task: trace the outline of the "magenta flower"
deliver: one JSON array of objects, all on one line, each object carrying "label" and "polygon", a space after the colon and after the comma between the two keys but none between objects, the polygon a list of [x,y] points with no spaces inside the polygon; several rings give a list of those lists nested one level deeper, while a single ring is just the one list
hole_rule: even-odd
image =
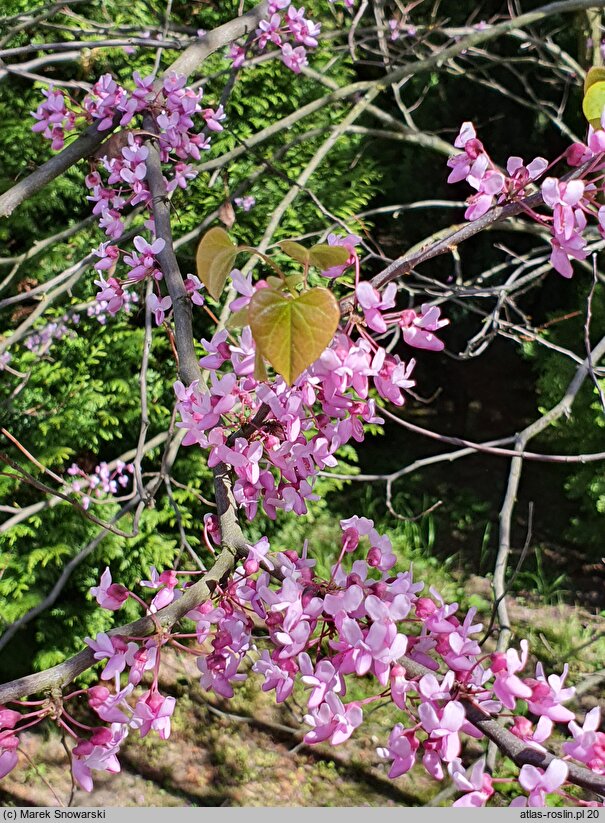
[{"label": "magenta flower", "polygon": [[381,314],[381,311],[395,306],[395,299],[397,292],[397,287],[395,283],[390,283],[385,289],[382,296],[368,281],[359,282],[356,288],[356,296],[359,303],[363,310],[365,321],[370,328],[377,332],[382,333],[387,330],[387,326]]},{"label": "magenta flower", "polygon": [[92,770],[106,771],[112,774],[119,773],[121,769],[117,756],[121,744],[128,732],[126,728],[117,724],[113,724],[112,729],[102,728],[95,729],[90,740],[79,740],[77,744],[72,750],[72,771],[74,779],[84,791],[91,792],[93,788]]},{"label": "magenta flower", "polygon": [[298,46],[294,48],[288,43],[286,43],[281,46],[281,54],[283,63],[295,73],[299,74],[303,67],[307,66],[308,62],[305,48],[302,46]]},{"label": "magenta flower", "polygon": [[416,756],[416,752],[419,746],[419,742],[412,729],[405,729],[402,724],[398,723],[394,727],[390,733],[388,743],[386,747],[381,747],[376,750],[379,757],[392,760],[391,767],[388,774],[389,778],[394,779],[406,773],[411,769],[415,762]]},{"label": "magenta flower", "polygon": [[122,638],[117,636],[111,637],[103,632],[99,632],[94,640],[87,637],[84,642],[93,650],[95,660],[102,660],[107,658],[108,662],[101,674],[101,679],[105,680],[109,680],[124,670],[127,664],[127,660],[128,656],[132,656],[138,648],[137,644],[133,642],[126,643]]},{"label": "magenta flower", "polygon": [[529,685],[518,678],[517,673],[525,667],[528,655],[528,640],[522,640],[520,644],[522,652],[521,658],[516,650],[508,649],[506,653],[497,652],[492,655],[492,669],[496,676],[493,688],[495,694],[508,709],[515,709],[517,698],[526,699],[532,696],[532,690]]},{"label": "magenta flower", "polygon": [[494,793],[491,777],[485,773],[485,757],[481,757],[473,766],[469,773],[465,771],[459,758],[455,758],[448,766],[448,770],[457,789],[466,793],[463,797],[454,802],[453,807],[484,807],[487,801]]},{"label": "magenta flower", "polygon": [[131,722],[133,726],[139,730],[141,737],[145,737],[151,730],[156,731],[162,740],[168,739],[171,731],[171,723],[170,719],[174,711],[176,700],[171,696],[164,697],[156,690],[152,689],[146,693],[137,701]]},{"label": "magenta flower", "polygon": [[423,303],[418,314],[414,309],[403,310],[397,324],[402,328],[404,341],[409,345],[417,348],[435,351],[442,351],[445,345],[432,333],[449,324],[449,320],[440,318],[440,308]]},{"label": "magenta flower", "polygon": [[566,782],[568,773],[568,766],[564,761],[557,759],[551,761],[546,771],[527,764],[521,767],[519,778],[519,782],[523,788],[529,792],[529,797],[516,797],[509,806],[516,807],[544,807],[546,794],[552,793]]},{"label": "magenta flower", "polygon": [[305,716],[304,721],[312,727],[312,731],[306,733],[303,740],[307,743],[313,744],[329,740],[334,746],[346,741],[363,720],[363,711],[355,702],[345,706],[334,692],[328,692],[325,702]]},{"label": "magenta flower", "polygon": [[281,703],[289,697],[293,690],[295,669],[291,669],[290,661],[281,661],[278,663],[273,660],[267,650],[263,650],[260,659],[256,661],[252,667],[253,671],[263,675],[265,680],[261,687],[263,691],[269,691],[275,689],[276,695],[275,699],[277,703]]},{"label": "magenta flower", "polygon": [[585,764],[594,772],[598,774],[605,774],[605,733],[598,731],[600,724],[600,707],[595,707],[587,713],[582,728],[574,721],[569,722],[569,729],[573,737],[573,741],[563,743],[562,747],[565,754]]},{"label": "magenta flower", "polygon": [[118,610],[129,597],[129,590],[120,584],[112,583],[111,573],[108,566],[102,575],[99,587],[92,587],[90,591],[100,605],[109,610]]},{"label": "magenta flower", "polygon": [[165,314],[172,306],[172,300],[170,296],[166,296],[160,299],[152,292],[148,297],[148,304],[154,316],[156,324],[159,326],[163,324],[165,318]]},{"label": "magenta flower", "polygon": [[14,735],[7,735],[0,738],[0,780],[14,769],[18,762],[18,755],[16,750],[19,744],[18,738]]}]

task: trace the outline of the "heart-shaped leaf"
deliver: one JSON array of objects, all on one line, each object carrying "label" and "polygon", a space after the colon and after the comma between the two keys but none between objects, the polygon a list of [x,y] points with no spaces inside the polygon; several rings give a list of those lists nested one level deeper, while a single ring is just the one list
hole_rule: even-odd
[{"label": "heart-shaped leaf", "polygon": [[329,290],[319,287],[307,291],[296,297],[287,296],[280,292],[266,288],[255,292],[249,305],[249,322],[258,350],[273,367],[290,384],[310,365],[318,358],[331,341],[338,326],[340,315],[338,304],[334,296]]},{"label": "heart-shaped leaf", "polygon": [[605,106],[605,69],[598,67],[593,67],[588,72],[585,79],[584,88],[584,96],[582,104],[583,112],[586,118],[595,130],[602,128],[601,123],[601,118],[603,110]]},{"label": "heart-shaped leaf", "polygon": [[241,309],[234,313],[231,313],[225,324],[227,329],[234,330],[243,328],[249,325],[248,316],[248,307],[246,306],[245,308]]},{"label": "heart-shaped leaf", "polygon": [[591,67],[587,72],[585,77],[584,84],[584,94],[587,92],[591,85],[599,81],[605,81],[605,67]]},{"label": "heart-shaped leaf", "polygon": [[296,261],[304,265],[308,264],[310,257],[310,251],[302,245],[294,241],[287,240],[279,243],[279,245],[283,252]]},{"label": "heart-shaped leaf", "polygon": [[211,296],[218,300],[222,292],[227,278],[232,268],[239,249],[231,240],[225,230],[217,226],[209,230],[203,237],[198,247],[196,256],[197,272],[199,277],[206,287]]},{"label": "heart-shaped leaf", "polygon": [[326,270],[335,266],[344,265],[349,257],[350,253],[348,249],[342,246],[331,246],[327,244],[316,244],[309,250],[310,264],[322,270]]}]

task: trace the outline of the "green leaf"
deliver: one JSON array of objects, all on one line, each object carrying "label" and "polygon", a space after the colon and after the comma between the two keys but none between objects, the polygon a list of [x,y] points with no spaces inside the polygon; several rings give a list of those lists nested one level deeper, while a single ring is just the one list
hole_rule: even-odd
[{"label": "green leaf", "polygon": [[300,244],[294,241],[287,240],[279,243],[281,250],[290,257],[303,265],[307,265],[310,260],[310,251]]},{"label": "green leaf", "polygon": [[271,289],[261,289],[254,294],[249,305],[249,322],[258,350],[273,367],[290,384],[310,365],[318,358],[331,341],[338,326],[340,313],[337,301],[329,290],[319,287],[307,291],[296,297],[290,297]]},{"label": "green leaf", "polygon": [[335,266],[344,265],[348,258],[350,253],[348,249],[342,246],[331,246],[327,244],[315,244],[309,251],[310,264],[320,269],[325,270]]},{"label": "green leaf", "polygon": [[285,285],[285,281],[279,277],[271,275],[266,278],[268,284],[271,289],[277,290],[281,290]]},{"label": "green leaf", "polygon": [[601,117],[605,104],[605,69],[597,67],[593,67],[588,72],[585,79],[584,88],[584,96],[582,104],[582,109],[586,118],[595,130],[602,128],[601,123]]},{"label": "green leaf", "polygon": [[214,227],[207,232],[200,241],[196,255],[197,274],[206,287],[211,296],[218,300],[222,292],[227,278],[232,268],[239,249],[231,240],[225,230],[219,227]]},{"label": "green leaf", "polygon": [[226,323],[226,329],[239,329],[243,328],[249,324],[248,317],[248,306],[230,315]]}]

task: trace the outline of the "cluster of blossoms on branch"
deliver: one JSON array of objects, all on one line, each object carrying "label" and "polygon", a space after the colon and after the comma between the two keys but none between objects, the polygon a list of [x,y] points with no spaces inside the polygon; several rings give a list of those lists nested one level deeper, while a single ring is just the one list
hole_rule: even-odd
[{"label": "cluster of blossoms on branch", "polygon": [[[550,231],[552,250],[550,260],[556,271],[566,278],[571,278],[573,274],[572,259],[583,260],[588,256],[586,233],[591,219],[601,236],[605,238],[605,208],[598,199],[603,190],[602,175],[605,162],[605,113],[602,128],[596,130],[590,125],[586,144],[574,143],[559,157],[550,163],[542,157],[537,157],[526,165],[521,157],[509,156],[504,173],[490,158],[471,123],[463,123],[454,145],[464,151],[449,159],[447,164],[452,169],[447,182],[454,183],[464,180],[477,192],[468,199],[465,219],[476,220],[483,216],[493,205],[521,201],[539,187],[544,205],[549,209],[549,214],[541,214],[526,204],[522,204],[524,213]],[[577,171],[564,177],[544,176],[559,160],[565,160],[569,168]]]},{"label": "cluster of blossoms on branch", "polygon": [[[212,132],[220,132],[226,116],[222,107],[202,107],[203,90],[188,87],[184,76],[171,71],[159,84],[152,76],[142,78],[136,70],[133,74],[133,90],[127,90],[107,74],[101,77],[79,105],[67,98],[64,92],[51,89],[44,92],[46,99],[34,114],[37,122],[33,128],[52,141],[53,149],[61,148],[66,134],[81,126],[82,122],[97,122],[100,131],[119,124],[124,130],[107,140],[107,153],[99,159],[100,167],[86,176],[86,184],[90,191],[88,198],[108,239],[93,252],[99,258],[94,266],[98,273],[97,284],[100,322],[136,301],[136,295],[127,289],[148,277],[155,281],[157,294],[152,294],[150,299],[163,300],[164,311],[170,307],[170,298],[162,298],[158,287],[163,275],[154,258],[164,248],[164,240],[154,237],[154,225],[151,216],[151,197],[146,180],[149,149],[144,143],[145,137],[156,138],[168,194],[179,188],[184,189],[198,174],[189,161],[199,161],[202,152],[210,149]],[[115,244],[125,232],[124,212],[137,207],[149,210],[146,225],[152,235],[151,242],[139,235],[134,238],[135,251],[128,253]],[[155,133],[142,132],[133,120],[149,114],[154,124]],[[128,268],[127,277],[121,280],[114,275],[120,261]],[[201,132],[194,131],[196,118],[204,124]]]},{"label": "cluster of blossoms on branch", "polygon": [[101,462],[90,475],[74,462],[67,470],[68,475],[74,478],[65,490],[82,496],[80,501],[83,508],[88,509],[93,499],[101,499],[109,495],[114,496],[127,487],[134,472],[134,464],[127,464],[119,459],[113,469],[105,462]]},{"label": "cluster of blossoms on branch", "polygon": [[[467,774],[460,759],[463,736],[483,737],[466,715],[470,705],[487,717],[504,717],[513,735],[540,752],[557,724],[566,724],[571,736],[545,770],[523,765],[517,780],[524,792],[512,805],[542,806],[551,793],[581,805],[598,805],[566,794],[571,760],[605,776],[605,735],[599,731],[600,711],[592,710],[581,725],[565,704],[575,692],[564,684],[567,673],[546,675],[540,663],[528,674],[528,646],[489,654],[481,647],[474,609],[458,617],[458,607],[413,578],[411,571],[397,571],[394,547],[369,519],[355,515],[341,522],[340,552],[327,580],[320,576],[306,546],[272,554],[267,537],[248,547],[240,565],[207,598],[185,614],[194,627],[163,628],[156,614],[188,593],[192,572],[153,569],[141,586],[154,592],[149,602],[112,579],[108,568],[92,592],[101,607],[114,611],[133,598],[154,621],[156,632],[146,638],[103,632],[85,641],[103,667],[100,684],[63,695],[0,706],[0,778],[16,767],[19,733],[51,717],[73,742],[71,753],[74,780],[87,792],[93,788],[93,771],[118,772],[120,747],[130,732],[168,738],[176,700],[159,690],[161,653],[171,647],[194,654],[203,688],[227,700],[251,671],[280,704],[297,690],[306,694],[306,743],[344,743],[363,722],[365,706],[396,708],[398,720],[377,753],[389,764],[389,776],[396,779],[418,763],[437,781],[449,774],[462,795],[455,805],[483,806],[494,793],[496,782],[481,759]],[[263,355],[246,323],[238,334],[224,329],[205,341],[200,366],[210,373],[210,386],[174,384],[184,443],[206,449],[210,468],[225,463],[234,474],[234,500],[251,520],[261,506],[270,518],[279,510],[305,514],[317,474],[336,465],[336,452],[352,440],[362,442],[366,426],[382,423],[374,396],[401,407],[413,382],[414,359],[403,361],[390,345],[399,338],[410,347],[440,352],[444,345],[437,334],[447,323],[434,305],[396,310],[397,287],[392,283],[380,292],[359,277],[358,237],[329,237],[329,245],[345,246],[349,259],[320,273],[330,281],[354,272],[353,306],[322,353],[290,382],[278,375],[270,380],[257,367]],[[168,194],[187,186],[197,173],[192,164],[210,147],[210,135],[223,129],[224,109],[202,108],[202,91],[187,87],[184,77],[171,73],[160,82],[134,74],[132,92],[105,74],[79,105],[51,88],[35,114],[36,126],[58,148],[82,122],[97,122],[99,129],[128,128],[86,179],[93,210],[108,239],[95,250],[100,315],[115,314],[133,302],[131,287],[145,280],[153,286],[148,306],[160,326],[173,306],[161,291],[164,239],[155,235],[148,181],[149,139],[156,141]],[[475,190],[465,217],[478,220],[493,204],[523,200],[551,166],[541,157],[525,165],[520,157],[509,158],[505,174],[495,166],[467,122],[455,142],[462,152],[450,160],[450,182],[467,181]],[[565,276],[571,275],[570,257],[584,259],[587,215],[604,221],[594,182],[550,178],[541,182],[543,198],[553,216],[525,210],[552,231],[553,265]],[[236,66],[242,63],[250,47],[278,46],[285,64],[298,73],[306,63],[306,49],[317,45],[319,27],[286,0],[275,0],[249,43],[229,49]],[[90,478],[74,465],[72,491],[85,494],[84,504],[127,485],[133,468],[120,463],[113,472],[103,463]],[[293,301],[316,290],[275,289],[266,278],[254,282],[236,269],[229,275],[238,297],[228,306],[232,314],[244,313],[262,289],[273,289],[274,300]],[[594,159],[589,172],[600,171],[605,142],[604,132],[591,132],[587,145],[575,144],[565,156],[572,168]],[[129,252],[117,245],[125,232],[125,209],[146,209],[148,238],[138,233]],[[212,514],[204,520],[204,538],[209,551],[221,544],[220,523]],[[202,281],[190,274],[183,283],[194,306],[204,306]],[[362,678],[368,697],[347,701],[352,678]],[[142,131],[133,120],[144,116],[154,131]],[[124,280],[114,276],[120,262],[129,270]],[[525,706],[538,720],[535,725],[524,716]],[[195,131],[195,119],[204,121],[203,130]]]},{"label": "cluster of blossoms on branch", "polygon": [[[14,708],[0,707],[0,778],[17,765],[18,734],[51,716],[73,741],[72,762],[74,779],[86,791],[93,789],[92,771],[119,772],[118,752],[123,741],[132,730],[142,737],[154,731],[163,740],[169,736],[175,698],[161,693],[159,683],[161,653],[171,645],[195,655],[202,688],[228,700],[249,671],[262,678],[262,690],[273,691],[279,704],[297,689],[307,705],[305,742],[341,744],[363,723],[365,706],[394,706],[406,721],[397,723],[377,753],[388,762],[391,779],[408,772],[417,762],[437,781],[449,774],[462,794],[454,806],[484,806],[499,783],[513,780],[489,776],[481,759],[467,775],[461,763],[461,736],[482,737],[482,733],[467,720],[464,703],[470,701],[486,715],[507,716],[512,733],[539,752],[557,724],[568,724],[570,738],[545,771],[525,764],[520,770],[519,784],[527,793],[513,799],[513,806],[543,806],[551,793],[582,805],[598,805],[591,801],[576,801],[567,794],[568,761],[575,760],[598,774],[605,774],[605,734],[599,732],[600,709],[590,711],[581,726],[565,704],[575,692],[564,684],[566,674],[546,676],[540,663],[533,674],[527,674],[528,642],[521,641],[521,650],[486,654],[477,641],[483,625],[474,622],[474,608],[461,620],[456,603],[446,603],[433,588],[423,597],[424,583],[414,581],[411,572],[394,572],[395,557],[388,537],[379,533],[370,519],[354,516],[341,522],[341,551],[328,580],[320,578],[306,548],[271,554],[267,538],[249,546],[248,556],[213,597],[185,614],[194,631],[161,630],[146,639],[100,633],[86,642],[102,665],[101,684],[57,698],[16,703]],[[151,578],[140,585],[155,592],[150,604],[112,579],[108,568],[92,592],[103,608],[116,611],[131,597],[151,615],[183,596],[191,584],[178,582],[194,573],[152,570]],[[352,678],[363,678],[368,697],[347,701],[347,692]],[[539,720],[535,727],[520,711],[522,700]],[[87,723],[75,707],[84,698],[89,708]],[[426,666],[422,676],[409,673],[405,663]],[[254,636],[257,621],[269,632]],[[219,539],[216,521],[208,531]],[[184,645],[193,637],[196,645]]]},{"label": "cluster of blossoms on branch", "polygon": [[[237,337],[223,329],[202,343],[207,353],[200,361],[200,366],[210,372],[210,386],[175,384],[181,421],[178,425],[187,430],[183,445],[197,444],[209,452],[209,467],[227,463],[235,473],[234,496],[250,520],[255,517],[260,503],[268,516],[274,518],[278,509],[305,515],[308,501],[317,499],[312,490],[317,473],[337,465],[336,452],[352,440],[360,443],[364,437],[364,424],[382,424],[369,390],[374,387],[380,397],[399,406],[404,403],[404,391],[414,385],[411,375],[416,361],[403,362],[399,355],[390,353],[366,331],[388,332],[388,326],[400,332],[409,346],[440,351],[444,345],[433,333],[449,322],[440,318],[440,309],[423,304],[419,313],[413,309],[383,313],[395,306],[396,286],[392,283],[381,296],[368,282],[359,282],[359,261],[355,248],[358,236],[329,236],[330,245],[344,245],[350,254],[347,263],[321,273],[335,280],[354,264],[356,272],[356,301],[363,313],[350,316],[320,357],[290,385],[278,374],[270,383],[255,377],[256,345],[248,325]],[[229,305],[232,313],[243,311],[257,290],[269,287],[266,279],[255,282],[234,269],[230,279],[239,296]],[[265,418],[245,437],[235,435],[263,409]]]},{"label": "cluster of blossoms on branch", "polygon": [[291,0],[272,0],[269,4],[266,19],[260,21],[252,41],[243,46],[234,43],[230,46],[229,55],[235,68],[240,67],[245,61],[248,49],[252,49],[258,53],[264,52],[269,44],[275,46],[280,50],[283,63],[294,72],[298,74],[302,68],[308,65],[307,49],[317,47],[321,25],[305,18],[305,7],[297,8],[291,4]]},{"label": "cluster of blossoms on branch", "polygon": [[54,342],[60,340],[66,336],[76,336],[75,330],[69,326],[78,325],[80,318],[79,314],[71,311],[65,313],[60,317],[36,329],[24,339],[24,346],[39,357],[48,351]]}]

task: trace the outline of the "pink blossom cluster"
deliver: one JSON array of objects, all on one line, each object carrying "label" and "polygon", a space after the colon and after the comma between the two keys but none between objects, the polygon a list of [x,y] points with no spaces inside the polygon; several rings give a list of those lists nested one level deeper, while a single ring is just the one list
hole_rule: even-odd
[{"label": "pink blossom cluster", "polygon": [[[354,516],[341,522],[341,550],[328,579],[319,576],[306,548],[272,553],[267,537],[248,547],[248,554],[229,580],[208,599],[185,614],[194,626],[194,633],[160,630],[145,640],[103,632],[85,641],[102,667],[99,684],[66,696],[59,711],[48,699],[16,705],[19,711],[0,706],[0,778],[17,765],[18,734],[51,715],[73,740],[72,765],[75,781],[86,791],[93,789],[92,771],[119,772],[119,747],[133,729],[143,737],[153,731],[162,739],[168,738],[176,699],[160,693],[158,682],[162,650],[172,644],[195,655],[203,688],[229,700],[234,694],[234,687],[247,678],[248,660],[254,660],[251,671],[262,679],[261,688],[281,703],[295,691],[305,703],[306,744],[328,741],[335,746],[347,740],[364,721],[364,706],[387,701],[401,715],[377,754],[388,763],[390,778],[397,778],[418,764],[439,781],[449,774],[461,796],[454,806],[485,806],[499,782],[512,782],[512,778],[496,778],[486,773],[482,758],[466,773],[460,758],[464,736],[482,739],[482,733],[466,717],[465,703],[470,701],[487,716],[504,715],[512,720],[511,731],[530,746],[540,749],[557,723],[569,725],[570,739],[562,745],[562,753],[544,769],[523,765],[517,780],[526,793],[513,800],[511,806],[544,806],[552,793],[573,800],[565,791],[570,759],[599,774],[605,774],[605,734],[599,731],[600,711],[594,708],[579,725],[573,713],[563,705],[573,697],[574,689],[565,686],[566,672],[547,676],[539,663],[533,676],[524,673],[528,659],[527,642],[521,641],[521,653],[514,649],[487,654],[477,642],[483,625],[474,622],[475,608],[462,619],[456,603],[446,603],[433,588],[423,596],[424,583],[414,582],[411,571],[395,571],[396,558],[390,540],[365,517]],[[151,570],[151,577],[140,585],[155,592],[150,603],[113,580],[108,568],[92,592],[100,606],[115,612],[131,597],[152,615],[182,596],[191,584],[178,581],[193,573]],[[66,706],[82,694],[103,725],[89,726],[73,719]],[[364,678],[366,698],[347,699],[351,677]],[[520,712],[522,700],[539,720],[536,728]],[[267,631],[262,638],[252,632],[259,619]],[[412,661],[428,670],[420,676],[411,674]],[[193,636],[197,645],[187,648],[182,641]]]},{"label": "pink blossom cluster", "polygon": [[550,213],[542,214],[524,203],[524,213],[551,231],[551,252],[550,261],[554,269],[564,277],[571,278],[573,274],[572,259],[583,260],[588,256],[586,231],[591,219],[601,235],[605,237],[605,208],[599,203],[599,195],[602,190],[602,171],[605,165],[605,114],[602,129],[595,130],[589,126],[587,143],[573,143],[562,156],[549,164],[544,158],[538,157],[525,165],[521,157],[509,157],[505,173],[497,168],[478,139],[473,125],[467,122],[463,124],[454,145],[464,150],[446,162],[452,170],[448,178],[451,183],[466,180],[477,192],[468,199],[465,217],[471,221],[482,217],[494,204],[518,201],[526,197],[538,179],[560,159],[564,159],[572,170],[582,166],[580,171],[560,177],[549,176],[542,180],[540,187],[543,203]]},{"label": "pink blossom cluster", "polygon": [[[234,496],[250,520],[256,516],[259,504],[272,519],[279,509],[305,515],[308,501],[316,499],[312,489],[318,473],[336,465],[336,451],[352,440],[362,442],[364,423],[379,423],[374,400],[369,397],[372,386],[382,399],[402,406],[405,391],[415,385],[411,375],[416,361],[403,362],[398,355],[389,353],[370,336],[365,327],[377,332],[386,332],[389,325],[400,331],[405,342],[413,347],[438,351],[444,346],[434,333],[450,322],[440,318],[440,309],[427,304],[416,310],[381,313],[395,306],[396,285],[388,285],[382,296],[367,282],[358,282],[355,294],[364,319],[357,314],[349,319],[318,359],[290,386],[278,375],[270,384],[254,379],[256,348],[250,328],[246,326],[237,339],[224,329],[202,343],[207,353],[199,362],[201,367],[211,372],[210,386],[175,384],[180,418],[178,426],[187,430],[183,443],[209,449],[209,467],[226,463],[235,473]],[[239,270],[231,271],[231,282],[239,295],[228,307],[234,313],[246,308],[255,292],[268,286],[264,279],[253,285],[251,275],[244,277]],[[352,263],[359,276],[359,262],[355,248],[358,237],[329,235],[329,244],[345,246],[351,254],[346,264],[321,272],[326,278],[339,278]],[[251,422],[262,407],[268,411],[263,422],[245,437],[236,433]]]},{"label": "pink blossom cluster", "polygon": [[53,342],[61,339],[66,336],[76,336],[75,330],[70,325],[77,325],[80,319],[79,314],[72,312],[66,312],[61,317],[54,320],[35,330],[25,338],[24,343],[25,347],[39,356],[48,351]]},{"label": "pink blossom cluster", "polygon": [[443,350],[444,346],[443,342],[435,336],[434,332],[449,324],[449,320],[440,318],[440,308],[427,304],[423,304],[418,311],[414,309],[408,309],[398,312],[384,313],[386,309],[394,308],[397,288],[393,282],[384,289],[382,295],[367,281],[358,282],[355,293],[357,301],[363,312],[366,326],[376,332],[385,333],[390,325],[401,329],[404,342],[409,345],[416,348],[437,351]]},{"label": "pink blossom cluster", "polygon": [[112,470],[106,462],[101,462],[92,474],[86,474],[75,462],[68,468],[67,473],[75,479],[66,487],[66,491],[81,495],[81,504],[84,509],[88,509],[93,499],[100,499],[108,495],[116,496],[120,490],[127,487],[134,472],[134,464],[127,464],[119,459]]},{"label": "pink blossom cluster", "polygon": [[493,162],[476,136],[476,131],[471,123],[465,122],[462,127],[454,143],[455,147],[463,149],[463,153],[454,156],[446,162],[452,170],[448,178],[449,184],[465,180],[478,192],[469,198],[465,218],[469,220],[475,220],[482,216],[495,204],[522,198],[526,195],[528,186],[545,172],[549,163],[539,156],[526,165],[520,157],[510,157],[507,162],[507,174],[503,173]]},{"label": "pink blossom cluster", "polygon": [[[96,318],[101,325],[107,324],[108,315],[112,315],[116,313],[109,310],[109,305],[115,295],[113,288],[108,300],[96,298],[94,302],[87,306],[87,316]],[[131,313],[136,305],[139,301],[139,295],[134,291],[130,291],[123,289],[120,294],[118,288],[120,284],[117,282],[113,285],[121,296],[119,311],[127,315]],[[114,309],[116,304],[112,303]]]},{"label": "pink blossom cluster", "polygon": [[249,195],[247,196],[234,198],[234,203],[245,212],[249,211],[256,205],[256,200],[254,196]]},{"label": "pink blossom cluster", "polygon": [[[280,50],[283,63],[297,74],[308,64],[307,49],[317,47],[321,25],[305,18],[305,7],[296,8],[291,4],[291,0],[270,0],[266,19],[260,21],[256,31],[256,36],[250,46],[261,54],[270,43]],[[246,48],[235,43],[230,46],[229,55],[235,67],[241,66],[246,58]]]},{"label": "pink blossom cluster", "polygon": [[[165,170],[165,183],[169,193],[185,188],[198,175],[190,161],[197,161],[211,145],[210,133],[223,131],[224,108],[202,107],[203,90],[187,87],[185,76],[172,72],[164,77],[160,87],[151,76],[143,78],[136,71],[132,74],[134,87],[131,92],[120,85],[108,74],[102,76],[83,100],[76,114],[75,105],[63,92],[46,93],[46,98],[34,115],[38,121],[33,128],[53,140],[53,148],[62,148],[62,135],[76,128],[79,118],[97,122],[101,130],[117,125],[133,129],[133,119],[146,113],[152,116],[157,128],[160,158]],[[94,266],[98,273],[99,322],[105,322],[107,314],[113,315],[136,300],[128,288],[144,279],[153,278],[156,282],[156,293],[150,302],[157,322],[161,323],[170,306],[168,298],[162,296],[158,283],[163,277],[155,256],[164,248],[164,239],[154,238],[154,226],[151,217],[151,197],[146,180],[149,149],[145,144],[143,135],[132,129],[127,136],[128,143],[115,152],[110,151],[100,159],[100,167],[87,175],[88,199],[108,239],[93,252],[99,258]],[[152,235],[151,242],[139,235],[134,238],[135,251],[130,254],[121,250],[117,242],[124,232],[124,212],[140,205],[150,213],[146,225]],[[116,278],[115,271],[121,261],[129,270],[125,279]],[[201,131],[195,131],[196,119],[204,125]]]}]

